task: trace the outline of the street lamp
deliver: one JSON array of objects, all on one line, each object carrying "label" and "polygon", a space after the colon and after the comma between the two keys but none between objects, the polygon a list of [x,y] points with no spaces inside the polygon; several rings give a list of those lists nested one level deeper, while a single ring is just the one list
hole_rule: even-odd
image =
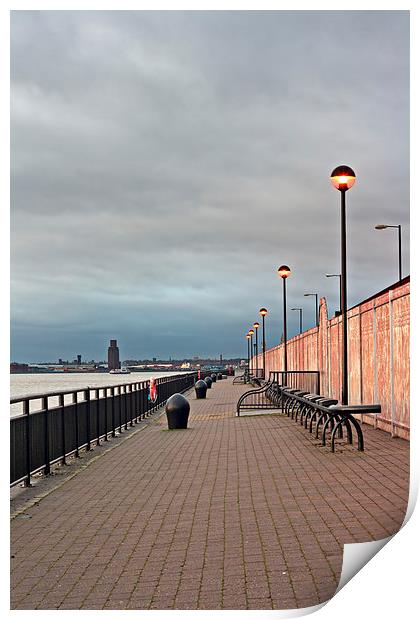
[{"label": "street lamp", "polygon": [[250,366],[250,340],[251,336],[248,332],[245,337],[246,337],[247,341],[247,351],[248,355],[247,362],[247,370],[249,374]]},{"label": "street lamp", "polygon": [[338,277],[339,278],[340,296],[340,314],[342,314],[342,307],[341,288],[341,274],[326,274],[324,275],[328,278],[334,277]]},{"label": "street lamp", "polygon": [[261,315],[262,319],[262,327],[263,331],[262,336],[262,341],[263,361],[263,377],[265,380],[265,353],[266,349],[265,334],[265,317],[268,313],[268,310],[263,307],[259,309],[259,314]]},{"label": "street lamp", "polygon": [[318,328],[319,324],[319,318],[318,299],[318,294],[314,293],[310,293],[308,294],[304,294],[305,297],[310,296],[315,296],[315,311],[316,325]]},{"label": "street lamp", "polygon": [[340,191],[341,195],[341,293],[342,329],[342,405],[348,405],[348,365],[347,342],[347,260],[346,237],[346,204],[345,200],[346,192],[354,185],[356,178],[355,172],[348,166],[342,165],[337,167],[332,171],[330,179],[333,186]]},{"label": "street lamp", "polygon": [[258,376],[258,330],[260,325],[258,322],[254,322],[253,326],[255,330],[255,351],[256,369],[255,367],[256,372],[256,376]]},{"label": "street lamp", "polygon": [[251,359],[251,363],[250,361],[251,367],[251,373],[252,375],[253,366],[252,362],[253,352],[253,338],[254,330],[252,329],[250,329],[248,333],[250,336],[250,343]]},{"label": "street lamp", "polygon": [[278,275],[282,278],[283,282],[283,324],[284,346],[284,372],[287,372],[287,323],[286,300],[286,280],[291,272],[290,268],[286,265],[281,265],[277,271]]},{"label": "street lamp", "polygon": [[401,234],[401,225],[391,225],[379,224],[375,226],[375,229],[379,230],[383,230],[389,228],[397,228],[398,230],[399,252],[399,281],[401,281],[402,277],[402,265]]},{"label": "street lamp", "polygon": [[302,334],[302,317],[303,309],[301,308],[291,308],[292,311],[299,311],[300,315],[300,334]]}]

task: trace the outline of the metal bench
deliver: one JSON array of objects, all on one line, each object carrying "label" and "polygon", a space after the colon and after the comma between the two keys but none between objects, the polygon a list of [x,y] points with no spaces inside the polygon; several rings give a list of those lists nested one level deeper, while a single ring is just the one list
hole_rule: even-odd
[{"label": "metal bench", "polygon": [[280,410],[306,428],[312,433],[315,427],[315,437],[318,438],[321,429],[321,442],[324,447],[327,441],[327,435],[330,434],[331,452],[335,451],[336,437],[343,439],[343,428],[346,432],[346,439],[348,444],[353,444],[353,430],[357,436],[357,451],[364,451],[364,441],[362,429],[359,421],[353,416],[363,414],[377,414],[381,412],[381,404],[353,405],[339,405],[337,399],[330,398],[298,388],[285,385],[279,385],[270,374],[270,380],[260,387],[248,391],[239,398],[237,405],[237,416],[241,416],[241,412],[257,410]]},{"label": "metal bench", "polygon": [[359,421],[353,416],[363,414],[377,414],[381,412],[381,404],[353,405],[339,405],[337,400],[327,398],[314,394],[303,394],[298,390],[279,385],[278,389],[282,395],[283,405],[283,411],[289,416],[297,421],[299,412],[302,426],[305,419],[305,429],[309,420],[309,432],[312,433],[313,424],[316,420],[316,439],[319,435],[319,430],[322,424],[321,442],[324,447],[326,443],[328,430],[330,430],[331,452],[335,452],[335,442],[336,436],[343,438],[343,425],[346,430],[348,444],[353,444],[353,428],[356,432],[358,441],[358,451],[364,451],[363,433]]}]

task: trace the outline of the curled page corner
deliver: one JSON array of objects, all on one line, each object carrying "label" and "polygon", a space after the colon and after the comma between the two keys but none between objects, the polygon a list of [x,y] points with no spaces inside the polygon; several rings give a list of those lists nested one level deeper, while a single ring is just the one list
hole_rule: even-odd
[{"label": "curled page corner", "polygon": [[356,543],[344,544],[343,558],[341,575],[339,584],[335,593],[336,594],[384,547],[393,537],[394,535],[379,540],[360,543]]},{"label": "curled page corner", "polygon": [[[374,541],[359,543],[352,543],[344,544],[342,567],[340,581],[335,592],[334,596],[389,542],[398,532],[395,532],[394,534],[386,538]],[[403,528],[412,516],[416,503],[418,495],[418,484],[411,475],[410,480],[410,489],[407,509],[404,520],[400,527],[399,531]]]}]

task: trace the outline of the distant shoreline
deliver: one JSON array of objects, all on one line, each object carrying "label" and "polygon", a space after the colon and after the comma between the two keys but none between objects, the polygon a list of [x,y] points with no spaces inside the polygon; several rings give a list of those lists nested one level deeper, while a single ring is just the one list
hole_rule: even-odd
[{"label": "distant shoreline", "polygon": [[[59,375],[80,374],[109,374],[109,370],[57,370],[59,371],[51,370],[31,370],[29,371],[13,371],[9,373],[12,375],[27,375],[42,374],[40,375],[49,374]],[[196,372],[196,370],[192,369],[170,368],[172,369],[160,368],[137,368],[131,371],[133,373],[139,373],[143,372],[147,373],[154,372],[182,372],[180,373]]]}]

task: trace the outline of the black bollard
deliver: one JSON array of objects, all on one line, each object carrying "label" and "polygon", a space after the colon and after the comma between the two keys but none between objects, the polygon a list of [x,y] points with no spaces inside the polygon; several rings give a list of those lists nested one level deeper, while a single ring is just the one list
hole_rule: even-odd
[{"label": "black bollard", "polygon": [[213,381],[212,383],[212,381],[211,377],[207,376],[206,376],[204,380],[206,382],[208,390],[209,389],[211,389]]},{"label": "black bollard", "polygon": [[212,373],[211,376],[212,381],[215,383],[217,380],[217,375],[214,373]]},{"label": "black bollard", "polygon": [[195,387],[196,397],[198,399],[204,399],[206,398],[207,386],[206,382],[204,380],[200,380],[195,383]]},{"label": "black bollard", "polygon": [[187,399],[182,394],[176,393],[168,399],[165,409],[169,430],[178,429],[186,429],[187,427],[190,409],[190,405]]},{"label": "black bollard", "polygon": [[218,380],[222,380],[223,376],[222,377],[222,373],[218,373],[217,378]]}]

